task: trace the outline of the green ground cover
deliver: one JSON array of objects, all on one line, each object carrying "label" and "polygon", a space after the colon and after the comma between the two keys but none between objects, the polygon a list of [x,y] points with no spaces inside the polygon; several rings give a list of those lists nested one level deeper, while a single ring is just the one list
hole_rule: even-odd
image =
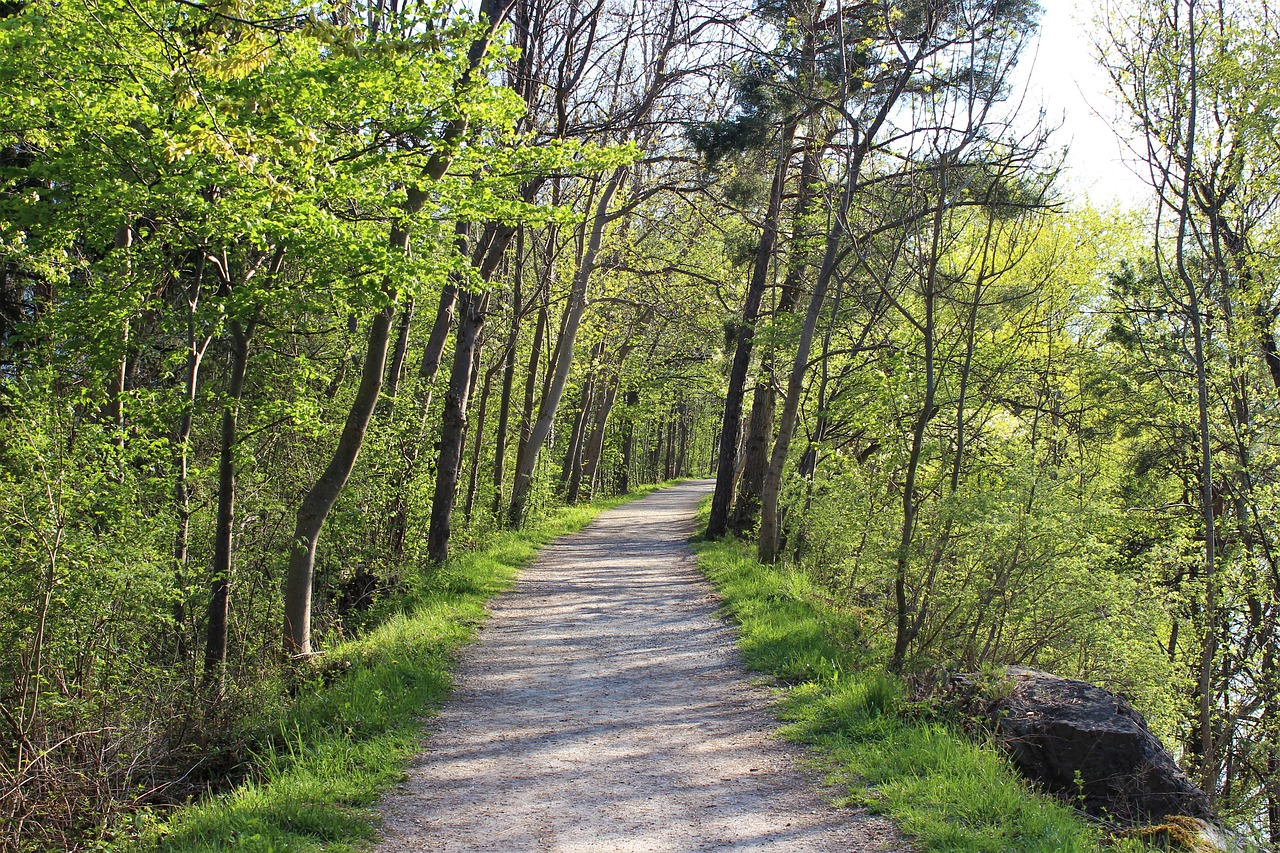
[{"label": "green ground cover", "polygon": [[374,838],[378,819],[376,805],[382,794],[403,777],[408,760],[421,748],[423,717],[434,713],[449,694],[453,666],[460,647],[470,642],[485,617],[484,602],[511,586],[519,570],[533,559],[539,548],[559,536],[580,530],[601,512],[660,488],[652,485],[624,497],[559,509],[543,522],[528,529],[498,534],[480,549],[461,554],[439,569],[423,575],[401,603],[379,625],[358,638],[327,649],[300,683],[296,696],[273,720],[250,721],[260,734],[248,738],[261,744],[251,762],[246,781],[227,792],[178,809],[145,832],[142,848],[167,853],[222,850],[303,853],[320,849],[332,853],[362,849]]},{"label": "green ground cover", "polygon": [[910,707],[899,681],[888,674],[869,647],[855,618],[828,603],[802,573],[757,563],[752,546],[738,540],[694,541],[700,567],[719,591],[726,614],[738,624],[739,647],[748,668],[771,676],[782,685],[778,708],[787,738],[811,747],[818,765],[851,805],[863,805],[890,817],[926,850],[962,853],[1069,853],[1100,850],[1142,850],[1134,842],[1106,840],[1101,829],[1064,804],[1030,790],[993,746],[977,744],[948,724]]}]

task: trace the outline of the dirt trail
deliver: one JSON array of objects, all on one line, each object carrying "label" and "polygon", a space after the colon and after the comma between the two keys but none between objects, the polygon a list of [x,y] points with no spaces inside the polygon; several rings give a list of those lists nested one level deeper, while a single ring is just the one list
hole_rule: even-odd
[{"label": "dirt trail", "polygon": [[590,527],[547,546],[512,592],[498,598],[478,644],[466,650],[455,694],[431,728],[426,750],[411,769],[410,779],[385,800],[384,851],[827,851],[903,850],[907,847],[885,820],[829,807],[811,781],[796,769],[797,750],[775,738],[765,690],[751,685],[734,649],[732,634],[716,613],[711,589],[698,573],[687,543],[697,502],[712,487],[708,481],[678,485],[601,515]]}]

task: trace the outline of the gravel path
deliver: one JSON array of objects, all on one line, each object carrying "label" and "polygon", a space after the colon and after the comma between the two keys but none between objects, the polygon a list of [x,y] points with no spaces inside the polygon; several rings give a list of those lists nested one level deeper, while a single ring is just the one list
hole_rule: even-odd
[{"label": "gravel path", "polygon": [[884,819],[829,807],[813,783],[796,769],[797,750],[774,737],[766,690],[751,685],[734,649],[732,633],[715,613],[713,592],[697,571],[687,542],[696,505],[713,485],[705,481],[679,485],[605,513],[582,532],[556,540],[524,573],[513,591],[494,600],[491,619],[461,663],[456,693],[430,728],[426,751],[410,770],[410,779],[385,800],[382,851],[844,851],[906,850],[906,846]]}]

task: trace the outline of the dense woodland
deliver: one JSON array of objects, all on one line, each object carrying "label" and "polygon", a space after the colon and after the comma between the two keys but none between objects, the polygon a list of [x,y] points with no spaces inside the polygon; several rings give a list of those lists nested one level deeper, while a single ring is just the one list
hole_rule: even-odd
[{"label": "dense woodland", "polygon": [[407,583],[500,529],[532,523],[550,508],[684,475],[716,477],[708,534],[757,542],[759,558],[806,574],[855,619],[882,666],[923,682],[935,671],[1026,664],[1098,682],[1129,696],[1229,820],[1263,842],[1280,843],[1280,303],[1276,209],[1280,196],[1280,20],[1267,0],[1117,2],[1094,26],[1099,59],[1113,81],[1120,123],[1150,174],[1151,205],[1137,213],[1093,210],[1060,177],[1061,143],[1009,78],[1038,25],[1034,0],[481,0],[478,10],[449,2],[295,3],[284,0],[9,0],[0,6],[0,810],[0,848],[92,837],[120,814],[215,787],[236,761],[235,721],[287,700],[289,674],[336,639],[359,633]]}]

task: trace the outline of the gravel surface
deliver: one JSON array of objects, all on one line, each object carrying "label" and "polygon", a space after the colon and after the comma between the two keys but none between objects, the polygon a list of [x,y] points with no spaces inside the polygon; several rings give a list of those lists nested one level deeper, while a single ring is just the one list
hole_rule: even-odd
[{"label": "gravel surface", "polygon": [[830,807],[815,784],[797,769],[798,750],[776,738],[767,691],[751,683],[734,649],[732,632],[718,616],[713,591],[698,572],[687,543],[696,506],[713,484],[706,481],[678,485],[603,514],[590,527],[547,546],[511,592],[496,599],[478,643],[466,650],[452,699],[430,726],[426,750],[410,770],[409,779],[384,800],[383,851],[881,851],[910,849],[885,819]]}]

